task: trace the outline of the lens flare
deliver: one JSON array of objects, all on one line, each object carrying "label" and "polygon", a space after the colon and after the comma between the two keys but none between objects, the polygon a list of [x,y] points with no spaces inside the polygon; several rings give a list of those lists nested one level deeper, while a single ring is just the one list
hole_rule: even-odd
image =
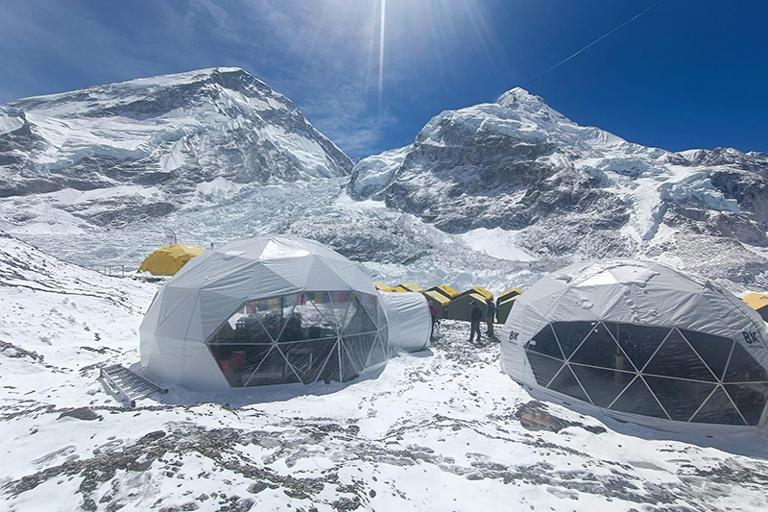
[{"label": "lens flare", "polygon": [[385,37],[386,15],[386,0],[381,0],[380,9],[379,45],[379,58],[378,81],[378,106],[379,114],[381,111],[382,104],[383,84],[384,60],[384,45]]}]

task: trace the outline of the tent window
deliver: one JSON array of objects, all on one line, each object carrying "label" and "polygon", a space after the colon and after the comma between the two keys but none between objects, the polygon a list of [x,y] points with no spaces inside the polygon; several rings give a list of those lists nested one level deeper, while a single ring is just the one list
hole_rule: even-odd
[{"label": "tent window", "polygon": [[735,343],[724,379],[725,382],[749,382],[768,381],[768,375],[765,370],[739,343]]},{"label": "tent window", "polygon": [[528,351],[527,356],[537,383],[542,386],[547,386],[548,384],[563,365],[563,361]]},{"label": "tent window", "polygon": [[744,421],[731,402],[722,387],[719,386],[702,407],[691,420],[692,422],[703,423],[744,425]]},{"label": "tent window", "polygon": [[666,420],[667,416],[643,380],[639,375],[622,394],[615,401],[610,408],[615,410],[642,415],[663,418]]},{"label": "tent window", "polygon": [[635,373],[622,372],[572,364],[571,363],[570,367],[584,388],[593,403],[601,407],[607,407],[632,380],[635,376]]},{"label": "tent window", "polygon": [[597,324],[596,322],[573,321],[575,322],[553,322],[551,325],[556,335],[563,352],[566,358],[570,357],[590,332]]},{"label": "tent window", "polygon": [[689,343],[703,360],[718,379],[722,378],[724,371],[733,342],[730,338],[723,337],[695,331],[680,329],[680,331]]},{"label": "tent window", "polygon": [[764,409],[768,400],[768,383],[749,383],[747,384],[725,384],[724,387],[749,425],[757,425],[762,415]]},{"label": "tent window", "polygon": [[605,323],[612,334],[636,368],[643,368],[653,354],[668,334],[671,329],[665,327],[649,326],[643,326],[630,324],[612,323]]},{"label": "tent window", "polygon": [[615,341],[604,324],[599,323],[592,331],[581,346],[574,354],[571,358],[572,362],[580,363],[593,366],[624,371],[634,371],[632,364],[627,358]]},{"label": "tent window", "polygon": [[715,381],[713,374],[681,335],[677,329],[673,329],[661,345],[644,370],[644,373],[665,376],[677,377],[696,380]]},{"label": "tent window", "polygon": [[[526,346],[527,359],[538,384],[586,402],[619,411],[680,421],[757,425],[768,403],[768,373],[741,345],[728,338],[690,330],[609,322],[579,322],[553,322],[538,332]],[[718,387],[718,381],[724,373],[725,385]]]},{"label": "tent window", "polygon": [[549,385],[549,388],[588,403],[590,402],[589,398],[585,395],[578,381],[573,374],[567,364],[562,369]]},{"label": "tent window", "polygon": [[672,420],[683,421],[688,421],[694,413],[710,395],[716,384],[645,375],[644,379],[667,412]]},{"label": "tent window", "polygon": [[276,297],[248,301],[225,322],[208,341],[211,352],[231,386],[236,387],[297,382],[311,383],[316,380],[343,381],[357,377],[365,368],[386,361],[386,353],[379,333],[378,318],[371,318],[376,311],[376,297],[345,291],[303,292]]},{"label": "tent window", "polygon": [[383,331],[379,331],[375,340],[371,348],[371,351],[368,357],[366,366],[371,367],[386,361],[387,357],[387,353],[385,345]]},{"label": "tent window", "polygon": [[547,325],[530,340],[526,346],[528,350],[560,359],[564,359],[554,334],[550,325]]}]

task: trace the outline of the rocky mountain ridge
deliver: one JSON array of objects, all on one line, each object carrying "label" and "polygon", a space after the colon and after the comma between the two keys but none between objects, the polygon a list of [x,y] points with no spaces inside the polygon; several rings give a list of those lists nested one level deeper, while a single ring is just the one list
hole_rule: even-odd
[{"label": "rocky mountain ridge", "polygon": [[514,231],[525,249],[541,255],[576,255],[582,258],[617,256],[656,256],[671,252],[689,253],[702,246],[701,263],[705,263],[708,246],[732,245],[729,252],[745,255],[768,248],[768,155],[761,153],[743,153],[733,149],[695,150],[676,153],[631,143],[598,128],[579,126],[545,104],[543,100],[518,87],[507,92],[495,102],[439,113],[419,132],[413,144],[364,159],[354,167],[348,192],[356,199],[382,199],[388,207],[413,214],[447,232],[461,233],[480,228]]},{"label": "rocky mountain ridge", "polygon": [[[290,100],[240,68],[212,68],[97,86],[65,93],[21,99],[0,107],[0,197],[9,198],[37,195],[56,214],[71,215],[91,226],[120,226],[138,220],[166,215],[213,188],[234,190],[249,186],[347,175],[353,162],[327,138],[317,131]],[[11,224],[29,224],[39,215],[23,207],[24,200],[17,202],[20,211],[5,221]],[[44,216],[38,220],[44,224],[51,219]]]},{"label": "rocky mountain ridge", "polygon": [[118,263],[138,266],[143,256],[163,241],[163,227],[172,227],[184,241],[205,247],[258,233],[291,233],[316,239],[353,258],[366,263],[382,278],[406,278],[463,285],[485,275],[486,285],[515,286],[531,281],[542,270],[584,258],[633,257],[653,259],[737,284],[741,288],[768,288],[768,155],[725,149],[672,152],[634,144],[598,128],[579,126],[524,89],[511,89],[495,102],[439,113],[419,133],[411,145],[362,159],[356,166],[329,140],[316,131],[289,100],[239,68],[211,68],[20,100],[0,107],[0,228],[77,263]]}]

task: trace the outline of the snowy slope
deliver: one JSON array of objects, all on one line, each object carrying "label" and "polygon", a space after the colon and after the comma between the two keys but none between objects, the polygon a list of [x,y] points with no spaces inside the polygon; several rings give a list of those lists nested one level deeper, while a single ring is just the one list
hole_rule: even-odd
[{"label": "snowy slope", "polygon": [[[15,198],[11,207],[5,200],[0,223],[15,232],[37,232],[49,225],[77,232],[90,226],[113,226],[164,215],[185,205],[190,197],[210,189],[232,189],[268,183],[343,176],[349,173],[353,163],[332,142],[313,128],[291,101],[239,68],[213,68],[97,86],[67,93],[21,99],[0,108],[0,197]],[[31,194],[39,195],[31,205],[24,200]]]},{"label": "snowy slope", "polygon": [[190,395],[179,389],[140,401],[136,409],[122,409],[96,380],[100,366],[117,362],[128,365],[138,361],[136,327],[153,294],[153,285],[110,279],[52,258],[17,240],[0,237],[0,381],[2,456],[0,471],[0,509],[12,511],[129,510],[328,510],[532,510],[761,511],[768,507],[764,438],[741,439],[726,450],[655,438],[652,431],[632,430],[531,400],[527,393],[499,370],[499,346],[493,342],[477,349],[466,344],[467,327],[447,321],[430,352],[396,355],[378,378],[331,385],[268,387],[227,396]]},{"label": "snowy slope", "polygon": [[768,155],[726,149],[689,151],[677,154],[633,144],[597,128],[580,127],[520,88],[507,92],[496,102],[438,114],[418,135],[414,144],[361,160],[349,178],[350,161],[307,123],[290,101],[237,68],[212,68],[21,100],[0,108],[0,205],[0,228],[67,260],[83,264],[122,264],[135,269],[147,254],[164,243],[163,228],[171,227],[183,242],[209,246],[261,233],[294,233],[321,241],[352,258],[366,263],[385,282],[415,281],[427,286],[443,282],[460,289],[480,284],[496,292],[531,283],[542,273],[579,259],[615,256],[650,258],[706,275],[735,291],[768,288]]},{"label": "snowy slope", "polygon": [[579,126],[545,104],[542,99],[516,87],[500,97],[498,101],[438,114],[421,130],[413,144],[362,160],[354,167],[349,190],[358,200],[372,197],[384,201],[388,207],[413,214],[447,232],[464,233],[474,229],[503,229],[530,253],[584,258],[618,256],[666,257],[695,270],[710,270],[706,265],[715,252],[726,251],[734,264],[729,279],[754,281],[763,287],[768,286],[763,248],[768,247],[768,154],[742,153],[734,149],[700,150],[675,153],[631,143],[598,128]]}]

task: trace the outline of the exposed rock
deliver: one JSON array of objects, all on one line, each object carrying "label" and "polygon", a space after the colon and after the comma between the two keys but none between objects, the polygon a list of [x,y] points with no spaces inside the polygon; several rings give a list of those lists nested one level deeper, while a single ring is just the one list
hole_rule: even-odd
[{"label": "exposed rock", "polygon": [[79,407],[60,413],[59,419],[66,417],[70,417],[85,421],[90,421],[97,420],[102,418],[102,416],[98,414],[88,407]]}]

